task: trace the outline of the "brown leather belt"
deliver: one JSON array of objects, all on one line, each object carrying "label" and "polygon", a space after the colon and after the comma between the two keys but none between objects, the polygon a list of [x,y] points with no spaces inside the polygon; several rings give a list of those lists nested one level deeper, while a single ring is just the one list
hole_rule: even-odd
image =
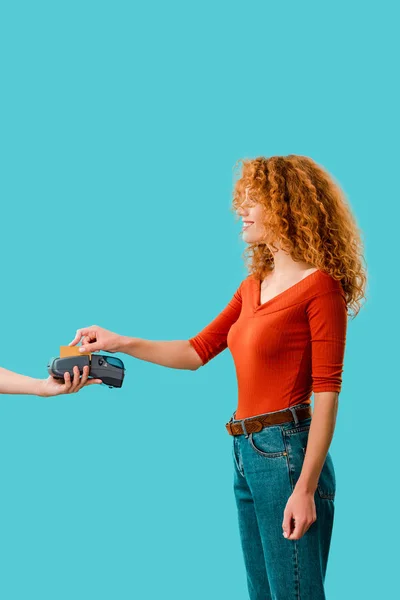
[{"label": "brown leather belt", "polygon": [[[243,435],[244,433],[242,426],[242,421],[244,421],[244,425],[247,433],[253,433],[258,432],[265,427],[280,424],[294,420],[291,410],[287,409],[273,413],[269,413],[265,415],[246,418],[233,423],[232,420],[225,424],[227,430],[230,435]],[[312,416],[312,408],[310,406],[297,409],[295,409],[297,418],[300,420],[308,418]]]}]

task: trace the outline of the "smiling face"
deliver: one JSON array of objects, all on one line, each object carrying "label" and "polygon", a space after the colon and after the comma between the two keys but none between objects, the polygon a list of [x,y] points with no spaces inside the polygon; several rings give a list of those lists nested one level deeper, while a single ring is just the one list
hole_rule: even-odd
[{"label": "smiling face", "polygon": [[248,188],[246,188],[246,198],[237,211],[237,215],[241,216],[243,225],[242,229],[243,239],[246,243],[253,243],[262,242],[265,238],[265,228],[264,224],[265,212],[262,204],[251,199],[248,192]]}]

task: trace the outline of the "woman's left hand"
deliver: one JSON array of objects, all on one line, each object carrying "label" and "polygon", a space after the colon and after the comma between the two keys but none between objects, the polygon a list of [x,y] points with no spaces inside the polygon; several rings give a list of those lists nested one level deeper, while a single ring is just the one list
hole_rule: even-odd
[{"label": "woman's left hand", "polygon": [[314,493],[297,490],[295,489],[288,500],[284,512],[284,517],[282,525],[284,538],[291,540],[300,539],[309,528],[316,520],[316,511]]},{"label": "woman's left hand", "polygon": [[86,365],[83,370],[82,378],[81,376],[80,378],[79,369],[76,365],[74,368],[74,376],[72,382],[68,371],[64,375],[64,381],[56,378],[50,375],[46,380],[41,380],[40,387],[38,395],[46,397],[78,392],[82,387],[93,384],[99,384],[103,383],[101,379],[88,379],[89,367]]}]

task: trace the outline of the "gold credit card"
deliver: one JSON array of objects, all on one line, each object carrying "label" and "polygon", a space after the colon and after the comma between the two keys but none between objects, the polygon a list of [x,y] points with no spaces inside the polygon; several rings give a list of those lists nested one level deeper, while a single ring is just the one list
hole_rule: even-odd
[{"label": "gold credit card", "polygon": [[91,357],[91,352],[80,352],[79,349],[80,346],[60,346],[60,358],[71,356],[83,356],[87,355]]}]

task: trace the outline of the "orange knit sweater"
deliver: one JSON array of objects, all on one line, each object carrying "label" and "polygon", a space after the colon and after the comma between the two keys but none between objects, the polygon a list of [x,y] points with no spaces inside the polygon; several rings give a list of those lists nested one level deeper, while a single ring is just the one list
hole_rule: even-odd
[{"label": "orange knit sweater", "polygon": [[260,305],[260,282],[251,275],[244,279],[228,304],[217,317],[189,341],[199,355],[204,365],[228,347],[233,357],[238,382],[238,403],[235,418],[241,419],[272,411],[276,411],[301,403],[311,403],[311,392],[341,391],[343,365],[347,326],[347,307],[344,292],[340,282],[321,270],[317,270],[266,302]]}]

